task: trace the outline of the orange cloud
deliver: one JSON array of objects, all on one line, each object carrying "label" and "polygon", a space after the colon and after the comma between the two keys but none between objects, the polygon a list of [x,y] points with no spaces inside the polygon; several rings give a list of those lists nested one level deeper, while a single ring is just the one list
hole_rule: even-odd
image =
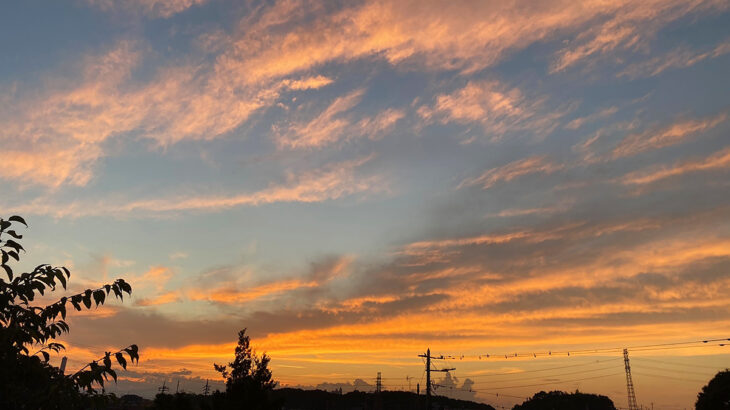
[{"label": "orange cloud", "polygon": [[359,131],[359,134],[366,135],[373,140],[381,139],[385,133],[392,129],[396,123],[406,116],[405,112],[399,109],[389,108],[377,114],[376,116],[368,118],[364,118],[355,125]]},{"label": "orange cloud", "polygon": [[500,182],[507,182],[522,176],[532,174],[550,174],[563,169],[563,166],[549,161],[546,156],[534,156],[520,160],[514,161],[503,166],[489,169],[477,177],[464,179],[457,188],[476,186],[481,186],[482,189],[488,189]]},{"label": "orange cloud", "polygon": [[690,49],[686,47],[680,47],[669,52],[663,56],[655,57],[647,61],[631,65],[617,75],[619,77],[625,77],[634,78],[655,76],[669,69],[677,69],[686,68],[694,65],[709,58],[716,58],[725,54],[730,53],[730,41],[724,41],[708,51],[698,51]]},{"label": "orange cloud", "polygon": [[559,72],[585,59],[618,50],[625,50],[638,47],[645,38],[655,32],[661,27],[690,13],[707,12],[716,9],[726,9],[728,6],[713,2],[697,1],[669,1],[656,0],[639,3],[619,2],[605,3],[601,6],[593,5],[587,5],[591,10],[611,13],[609,18],[589,28],[581,35],[585,40],[579,41],[577,46],[570,45],[560,52],[557,59],[551,68],[551,72]]},{"label": "orange cloud", "polygon": [[167,292],[157,296],[150,298],[143,298],[135,300],[135,305],[140,306],[153,306],[167,304],[177,302],[181,300],[179,293],[174,291],[172,292]]},{"label": "orange cloud", "polygon": [[86,0],[87,3],[104,11],[122,11],[130,13],[137,13],[152,17],[157,17],[166,18],[195,6],[197,6],[205,3],[209,0]]},{"label": "orange cloud", "polygon": [[142,275],[134,279],[135,283],[138,286],[144,288],[152,287],[158,290],[162,289],[172,277],[173,273],[170,268],[162,266],[154,266]]},{"label": "orange cloud", "polygon": [[622,183],[628,185],[644,185],[653,183],[668,178],[691,173],[719,170],[730,168],[730,148],[726,148],[703,159],[680,162],[670,167],[666,167],[658,169],[651,169],[632,172],[620,179]]},{"label": "orange cloud", "polygon": [[565,125],[565,129],[571,129],[575,130],[583,126],[584,124],[592,122],[596,120],[608,117],[614,114],[618,111],[618,107],[612,106],[614,107],[609,107],[587,116],[573,119]]},{"label": "orange cloud", "polygon": [[254,300],[276,295],[289,291],[304,288],[316,287],[320,284],[315,281],[311,281],[307,282],[295,279],[269,283],[240,290],[227,285],[213,290],[191,290],[186,293],[191,300],[205,300],[219,303],[240,304]]},{"label": "orange cloud", "polygon": [[634,155],[649,150],[662,148],[680,143],[698,134],[713,128],[722,123],[727,119],[727,113],[722,113],[715,116],[699,119],[681,120],[658,130],[652,130],[636,134],[632,134],[623,139],[613,151],[614,158]]},{"label": "orange cloud", "polygon": [[358,89],[344,96],[336,98],[329,106],[316,117],[310,121],[303,123],[291,124],[283,133],[275,127],[276,139],[277,143],[280,147],[293,148],[319,147],[333,142],[338,140],[343,132],[351,123],[348,119],[342,117],[343,113],[347,112],[357,105],[361,100],[364,93],[364,89]]},{"label": "orange cloud", "polygon": [[498,140],[506,133],[524,130],[534,131],[538,135],[545,135],[554,129],[557,125],[557,120],[565,114],[559,111],[547,112],[544,107],[544,98],[527,98],[518,88],[510,88],[496,81],[483,81],[481,82],[469,82],[466,86],[451,93],[437,95],[432,107],[425,105],[418,108],[418,114],[426,120],[438,120],[444,123],[454,122],[459,123],[480,123],[484,128],[487,138],[493,141]]},{"label": "orange cloud", "polygon": [[334,80],[330,78],[321,75],[316,76],[308,77],[297,80],[293,80],[289,79],[283,81],[283,84],[287,87],[293,90],[302,90],[317,89],[331,84]]},{"label": "orange cloud", "polygon": [[153,214],[158,213],[202,211],[210,212],[242,206],[256,206],[279,202],[319,202],[341,198],[352,194],[376,192],[383,189],[384,184],[379,176],[361,177],[356,176],[356,169],[371,160],[373,156],[331,164],[320,169],[297,174],[289,173],[284,184],[271,186],[256,192],[229,196],[209,196],[166,198],[130,201],[112,200],[92,204],[77,202],[61,205],[42,197],[27,204],[14,207],[8,206],[9,211],[24,214],[47,214],[55,217],[101,215]]},{"label": "orange cloud", "polygon": [[[285,2],[269,8],[249,20],[251,29],[235,40],[240,46],[228,54],[226,64],[229,70],[248,73],[251,82],[309,69],[331,61],[348,61],[369,56],[381,56],[392,64],[407,66],[412,62],[428,69],[457,69],[463,72],[472,72],[492,65],[512,50],[517,50],[535,42],[567,32],[584,30],[577,40],[561,51],[552,70],[559,71],[590,57],[618,49],[630,48],[663,26],[690,13],[727,8],[723,4],[707,1],[656,0],[639,3],[628,1],[578,3],[558,0],[544,3],[539,7],[529,7],[528,3],[518,2],[510,5],[453,1],[446,5],[437,1],[383,1],[369,1],[356,7],[345,8],[311,24],[302,2]],[[294,29],[271,35],[270,27],[287,23]],[[321,7],[314,7],[313,13],[323,13]]]}]

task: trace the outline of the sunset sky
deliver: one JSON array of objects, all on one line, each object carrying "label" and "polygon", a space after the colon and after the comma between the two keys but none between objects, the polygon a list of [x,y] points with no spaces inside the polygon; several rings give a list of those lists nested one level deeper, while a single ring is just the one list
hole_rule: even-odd
[{"label": "sunset sky", "polygon": [[[67,337],[69,368],[77,368],[105,351],[137,343],[142,358],[112,391],[153,395],[163,378],[199,393],[206,378],[216,378],[211,363],[231,360],[238,329],[246,327],[257,349],[271,354],[274,377],[283,384],[309,386],[362,379],[371,384],[380,370],[389,389],[424,388],[422,354],[429,346],[433,353],[459,356],[617,347],[730,337],[730,4],[727,0],[365,1],[83,0],[3,3],[0,19],[0,214],[26,217],[24,269],[46,262],[71,269],[71,292],[124,277],[133,287],[133,298],[72,316]],[[609,395],[618,406],[626,407],[625,377],[620,353],[525,359],[464,359],[435,364],[454,368],[458,387],[470,377],[477,400],[508,407],[542,389],[582,390]],[[700,348],[636,352],[634,381],[639,402],[667,409],[692,407],[698,390],[719,368],[730,367],[730,348],[707,344]],[[519,374],[553,366],[564,369]]]}]

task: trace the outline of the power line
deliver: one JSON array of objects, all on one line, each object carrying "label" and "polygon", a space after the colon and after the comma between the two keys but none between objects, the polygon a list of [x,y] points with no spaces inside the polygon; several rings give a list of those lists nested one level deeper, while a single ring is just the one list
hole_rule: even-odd
[{"label": "power line", "polygon": [[646,361],[663,364],[681,367],[702,368],[709,369],[717,371],[720,369],[727,367],[725,366],[705,366],[697,364],[693,364],[674,362],[670,362],[666,361],[658,360],[651,358],[644,357],[638,356],[640,357],[634,357],[633,360]]},{"label": "power line", "polygon": [[[502,354],[492,354],[488,353],[479,355],[443,355],[438,357],[439,359],[450,360],[462,360],[465,358],[475,358],[479,360],[494,359],[502,359],[532,357],[563,356],[592,354],[603,353],[618,353],[622,352],[624,348],[633,351],[666,350],[664,348],[678,348],[688,345],[705,344],[730,341],[730,338],[716,338],[714,339],[708,339],[680,342],[675,342],[656,344],[639,345],[627,347],[616,347],[569,350],[552,350],[537,352],[522,352]],[[729,345],[728,343],[719,343],[717,346],[723,347]],[[696,346],[686,346],[691,348]]]},{"label": "power line", "polygon": [[612,359],[598,360],[587,363],[574,364],[570,365],[552,367],[539,369],[526,370],[519,372],[513,372],[497,373],[478,375],[466,376],[471,379],[475,378],[508,375],[520,375],[526,373],[541,372],[543,371],[554,370],[586,366],[595,364],[621,360],[621,358],[610,358]]},{"label": "power line", "polygon": [[[655,367],[646,365],[639,363],[638,366],[640,370],[646,368],[646,369],[662,371],[672,372],[676,372],[679,370],[673,369],[668,369],[659,367]],[[703,376],[707,376],[707,373],[695,372],[687,370],[682,370],[680,371],[684,374],[686,373]],[[635,362],[634,366],[636,367],[637,365]]]},{"label": "power line", "polygon": [[621,375],[624,373],[622,371],[618,373],[614,373],[590,377],[574,379],[551,382],[550,381],[542,383],[521,385],[503,386],[485,389],[472,389],[475,391],[484,391],[495,390],[510,389],[526,387],[530,387],[546,385],[550,385],[580,381],[596,379],[614,376]]},{"label": "power line", "polygon": [[[592,372],[615,369],[613,367],[604,367],[596,369],[589,369],[583,370],[564,373],[554,374],[550,374],[539,376],[528,377],[524,378],[520,378],[520,380],[529,380],[540,379],[548,377],[558,377],[562,376],[578,374]],[[489,381],[479,382],[475,382],[475,384],[490,383],[496,383],[500,381],[496,381],[491,380]],[[513,381],[515,380],[510,380]]]},{"label": "power line", "polygon": [[698,380],[694,379],[682,378],[675,377],[663,375],[659,375],[648,373],[640,372],[635,374],[645,376],[662,378],[675,380],[682,381],[687,381],[691,382],[704,383],[708,381],[706,380]]}]

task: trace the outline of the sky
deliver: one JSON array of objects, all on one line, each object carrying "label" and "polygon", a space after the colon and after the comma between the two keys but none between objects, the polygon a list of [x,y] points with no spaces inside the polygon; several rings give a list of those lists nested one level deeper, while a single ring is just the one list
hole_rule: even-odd
[{"label": "sky", "polygon": [[[206,379],[217,379],[211,363],[231,360],[238,330],[246,327],[257,350],[271,355],[275,379],[290,386],[361,382],[371,384],[381,371],[387,388],[407,389],[423,383],[423,351],[459,357],[437,366],[456,368],[442,384],[473,387],[465,396],[508,407],[542,389],[583,390],[608,395],[620,406],[627,406],[621,354],[497,359],[502,354],[620,347],[730,337],[730,4],[726,0],[568,1],[355,1],[95,0],[33,1],[3,3],[0,18],[0,210],[27,218],[22,269],[49,262],[72,270],[70,293],[124,277],[133,287],[133,297],[73,316],[65,340],[71,369],[103,353],[136,342],[142,358],[110,391],[153,394],[163,379],[197,392]],[[692,407],[698,391],[717,370],[730,365],[729,349],[709,343],[697,348],[636,352],[634,382],[639,402],[666,409]]]}]

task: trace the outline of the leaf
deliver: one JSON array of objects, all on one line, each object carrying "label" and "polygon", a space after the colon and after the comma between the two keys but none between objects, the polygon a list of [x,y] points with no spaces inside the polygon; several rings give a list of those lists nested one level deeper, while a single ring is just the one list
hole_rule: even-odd
[{"label": "leaf", "polygon": [[113,369],[109,368],[106,371],[106,373],[110,374],[116,383],[117,381],[117,375],[115,371]]},{"label": "leaf", "polygon": [[47,363],[50,359],[50,355],[49,353],[45,351],[44,351],[39,352],[43,355],[45,363],[46,361]]},{"label": "leaf", "polygon": [[65,346],[63,344],[54,342],[48,344],[49,349],[51,349],[55,351],[55,352],[59,352],[61,350],[65,350]]},{"label": "leaf", "polygon": [[17,252],[15,251],[8,251],[7,254],[12,257],[17,261],[19,261],[19,256]]},{"label": "leaf", "polygon": [[22,239],[23,236],[19,234],[16,233],[15,230],[11,230],[7,231],[7,235],[8,234],[16,239]]},{"label": "leaf", "polygon": [[93,297],[95,304],[98,307],[100,303],[101,304],[103,305],[105,299],[105,295],[103,290],[97,290],[93,292]]},{"label": "leaf", "polygon": [[106,368],[110,369],[112,365],[109,352],[106,352],[103,362]]},{"label": "leaf", "polygon": [[121,352],[117,352],[115,355],[117,361],[126,371],[127,363],[127,362],[124,356]]},{"label": "leaf", "polygon": [[20,250],[24,250],[24,248],[18,243],[10,239],[5,241],[5,246],[8,246],[14,248],[18,253]]},{"label": "leaf", "polygon": [[12,270],[9,266],[2,264],[4,265],[0,265],[0,267],[4,268],[9,279],[11,282],[13,279],[13,274]]},{"label": "leaf", "polygon": [[67,284],[66,279],[64,276],[63,272],[59,270],[55,270],[55,275],[58,279],[59,281],[62,285],[65,290]]},{"label": "leaf", "polygon": [[128,294],[131,294],[132,289],[131,286],[122,279],[118,279],[117,281],[120,289]]},{"label": "leaf", "polygon": [[138,346],[134,344],[129,346],[129,347],[124,349],[127,353],[129,355],[130,359],[134,364],[135,361],[139,362],[138,347]]},{"label": "leaf", "polygon": [[123,301],[123,295],[119,288],[117,284],[116,283],[111,287],[116,297]]},{"label": "leaf", "polygon": [[6,251],[0,251],[1,253],[1,261],[0,263],[4,265],[5,264],[7,263],[9,259]]},{"label": "leaf", "polygon": [[4,231],[4,230],[12,225],[11,222],[0,219],[0,232]]},{"label": "leaf", "polygon": [[17,222],[21,223],[27,227],[28,226],[26,222],[22,217],[15,215],[14,215],[10,217],[9,216],[8,221]]},{"label": "leaf", "polygon": [[92,294],[91,290],[87,289],[85,292],[83,298],[82,296],[82,300],[87,309],[90,309],[91,305],[91,298]]}]

